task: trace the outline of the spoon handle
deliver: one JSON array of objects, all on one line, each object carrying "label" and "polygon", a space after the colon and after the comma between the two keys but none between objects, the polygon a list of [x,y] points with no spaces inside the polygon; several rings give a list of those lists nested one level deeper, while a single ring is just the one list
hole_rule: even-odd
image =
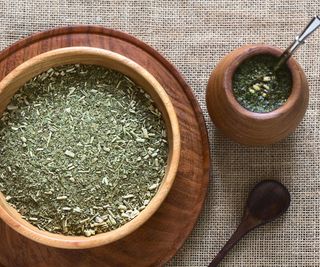
[{"label": "spoon handle", "polygon": [[320,18],[319,16],[315,16],[309,23],[306,27],[295,39],[291,44],[283,53],[280,57],[280,59],[276,66],[275,65],[275,70],[279,69],[288,59],[300,45],[305,43],[306,38],[310,35],[319,27],[320,27]]},{"label": "spoon handle", "polygon": [[247,215],[244,218],[240,224],[237,229],[230,238],[225,245],[216,256],[209,265],[208,267],[216,267],[223,260],[226,255],[238,242],[244,236],[253,229],[257,227],[260,223],[261,222]]}]

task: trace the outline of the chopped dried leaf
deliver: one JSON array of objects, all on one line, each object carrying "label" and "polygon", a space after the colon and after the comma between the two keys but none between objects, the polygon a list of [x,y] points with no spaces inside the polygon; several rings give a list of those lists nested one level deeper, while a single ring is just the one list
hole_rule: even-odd
[{"label": "chopped dried leaf", "polygon": [[147,94],[129,78],[118,72],[100,67],[88,65],[68,65],[50,69],[34,78],[18,91],[0,120],[0,190],[6,196],[6,200],[17,209],[26,220],[41,229],[56,233],[90,236],[116,229],[136,217],[139,213],[150,201],[155,194],[164,175],[168,150],[165,127],[161,115]]}]

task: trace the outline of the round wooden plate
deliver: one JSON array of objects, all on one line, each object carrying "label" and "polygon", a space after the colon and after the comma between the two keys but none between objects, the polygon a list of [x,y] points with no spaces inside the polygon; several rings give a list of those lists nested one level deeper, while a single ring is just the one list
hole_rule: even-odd
[{"label": "round wooden plate", "polygon": [[170,96],[177,113],[181,130],[182,144],[182,154],[177,177],[172,189],[162,206],[150,220],[135,232],[127,237],[111,244],[97,248],[84,250],[65,250],[48,247],[34,242],[18,234],[0,221],[0,263],[6,267],[55,267],[59,266],[68,267],[107,267],[118,267],[162,266],[175,255],[192,230],[200,213],[205,197],[208,184],[210,159],[208,138],[204,120],[199,106],[190,88],[175,68],[155,50],[141,41],[125,33],[97,26],[74,26],[70,27],[58,28],[44,32],[38,33],[19,41],[0,53],[0,80],[18,65],[30,58],[47,51],[63,47],[76,46],[86,46],[97,47],[113,51],[130,58],[147,69],[161,84]]}]

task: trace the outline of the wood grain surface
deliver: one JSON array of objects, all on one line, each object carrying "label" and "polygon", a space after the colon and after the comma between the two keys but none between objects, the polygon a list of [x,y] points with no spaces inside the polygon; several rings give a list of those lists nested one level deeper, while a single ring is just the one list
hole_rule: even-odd
[{"label": "wood grain surface", "polygon": [[151,47],[131,36],[121,32],[96,26],[75,26],[71,27],[59,28],[36,34],[20,41],[0,53],[0,80],[4,78],[9,72],[26,60],[40,54],[56,48],[75,46],[88,46],[102,48],[116,52],[133,60],[148,70],[164,88],[170,97],[177,114],[181,132],[182,152],[177,177],[170,193],[158,211],[140,228],[129,236],[111,244],[92,249],[78,250],[67,250],[48,247],[32,241],[15,232],[1,221],[0,224],[0,263],[6,267],[52,267],[60,266],[64,267],[75,266],[79,267],[130,266],[163,266],[170,258],[174,256],[188,236],[193,228],[201,210],[205,197],[208,184],[210,159],[208,138],[202,113],[192,92],[179,73],[170,63]]}]

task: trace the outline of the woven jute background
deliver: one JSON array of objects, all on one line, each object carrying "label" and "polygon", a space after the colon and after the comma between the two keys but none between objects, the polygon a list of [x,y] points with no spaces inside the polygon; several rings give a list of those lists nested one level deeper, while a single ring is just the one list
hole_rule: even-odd
[{"label": "woven jute background", "polygon": [[211,144],[212,162],[212,175],[208,194],[204,209],[194,231],[183,247],[167,266],[191,267],[206,266],[235,229],[241,217],[246,196],[255,183],[265,178],[274,178],[284,183],[289,189],[292,195],[292,204],[287,214],[282,218],[251,233],[234,249],[221,266],[320,266],[320,123],[320,32],[316,33],[295,56],[306,72],[310,86],[310,104],[305,118],[294,134],[280,143],[269,147],[259,148],[247,148],[231,142],[219,134],[210,120],[207,113],[204,99],[206,85],[210,72],[222,56],[241,45],[249,43],[265,43],[285,48],[302,29],[313,15],[320,13],[319,1],[289,0],[284,1],[270,0],[253,0],[236,1],[232,0],[204,1],[141,1],[123,0],[119,1],[89,0],[20,0],[0,0],[0,49],[3,49],[19,39],[35,32],[58,26],[77,24],[97,24],[127,32],[134,35],[157,49],[178,68],[194,91],[201,106],[206,120]]}]

